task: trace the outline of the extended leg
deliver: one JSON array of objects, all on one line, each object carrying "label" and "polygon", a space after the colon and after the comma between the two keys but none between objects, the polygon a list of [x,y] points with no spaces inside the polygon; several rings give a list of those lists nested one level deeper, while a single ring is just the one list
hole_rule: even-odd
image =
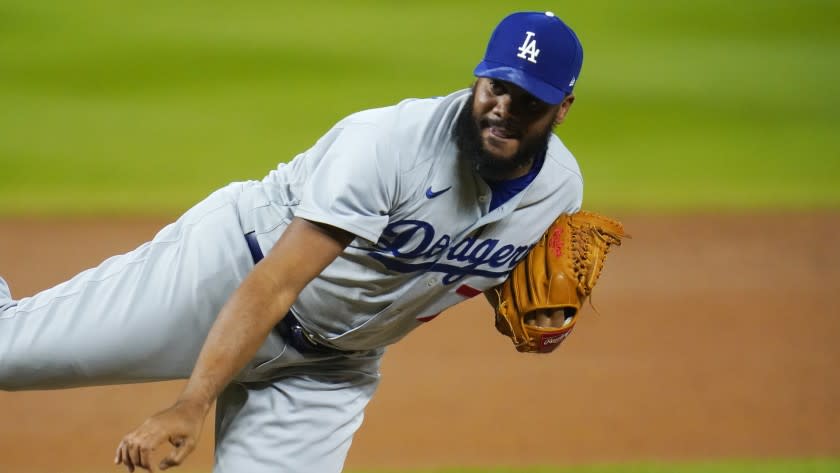
[{"label": "extended leg", "polygon": [[5,280],[0,276],[0,318],[2,318],[5,311],[10,308],[17,304],[12,299],[10,290]]},{"label": "extended leg", "polygon": [[153,240],[126,254],[113,257],[61,284],[30,297],[12,302],[5,283],[0,284],[0,369],[0,390],[44,389],[182,378],[189,375],[208,331],[222,305],[253,266],[242,232],[236,207],[237,188],[233,185],[215,193],[191,209],[176,222],[163,229]]}]

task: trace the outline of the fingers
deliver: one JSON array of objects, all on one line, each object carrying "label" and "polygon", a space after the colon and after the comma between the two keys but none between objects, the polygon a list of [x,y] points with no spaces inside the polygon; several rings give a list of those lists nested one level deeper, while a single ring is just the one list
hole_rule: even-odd
[{"label": "fingers", "polygon": [[151,455],[155,449],[161,442],[158,434],[148,432],[144,431],[144,425],[124,437],[118,446],[115,458],[115,464],[124,464],[129,472],[132,473],[138,467],[149,471],[153,471],[151,459]]},{"label": "fingers", "polygon": [[536,316],[536,325],[539,327],[551,327],[551,319],[548,314],[545,313],[545,311],[540,311]]},{"label": "fingers", "polygon": [[193,450],[202,426],[203,417],[206,413],[206,407],[202,404],[195,405],[179,401],[171,407],[154,415],[148,419],[138,428],[124,437],[119,445],[115,458],[115,464],[124,464],[131,473],[138,467],[153,472],[151,456],[159,445],[168,440],[175,448],[170,454],[159,463],[161,469],[166,469],[180,464]]},{"label": "fingers", "polygon": [[130,473],[134,471],[134,466],[129,459],[125,451],[125,442],[121,441],[117,449],[114,461],[115,465],[124,464]]},{"label": "fingers", "polygon": [[130,473],[134,472],[136,466],[136,462],[132,458],[130,454],[128,445],[124,439],[118,446],[117,453],[115,459],[115,464],[124,464]]},{"label": "fingers", "polygon": [[165,470],[171,467],[180,465],[195,448],[195,443],[189,439],[179,438],[177,439],[170,439],[170,441],[176,448],[160,462],[159,467],[161,470]]},{"label": "fingers", "polygon": [[139,462],[135,463],[139,466],[150,471],[154,471],[151,465],[150,457],[151,451],[148,449],[139,449]]},{"label": "fingers", "polygon": [[564,326],[566,322],[566,315],[565,310],[561,309],[553,312],[550,318],[550,324],[549,326],[558,328]]},{"label": "fingers", "polygon": [[566,316],[565,310],[561,308],[562,309],[551,310],[545,309],[530,313],[526,315],[524,321],[526,325],[529,325],[544,328],[558,328],[563,327],[573,320],[573,316]]},{"label": "fingers", "polygon": [[131,462],[134,466],[138,466],[142,468],[147,468],[147,466],[142,463],[141,455],[140,450],[140,446],[135,448],[129,448],[128,451],[129,458]]},{"label": "fingers", "polygon": [[[155,442],[145,443],[136,439],[136,434],[133,433],[126,436],[118,447],[115,458],[115,464],[124,464],[130,473],[139,467],[152,472],[154,471],[152,464],[151,457],[152,452],[159,442]],[[165,470],[174,466],[179,466],[195,448],[195,442],[188,439],[178,438],[170,441],[176,448],[166,457],[159,463],[159,469]]]},{"label": "fingers", "polygon": [[143,448],[133,448],[125,442],[122,442],[118,448],[117,454],[115,460],[115,464],[124,464],[129,472],[132,473],[137,467],[145,469],[149,471],[154,471],[151,466],[150,459],[151,449]]}]

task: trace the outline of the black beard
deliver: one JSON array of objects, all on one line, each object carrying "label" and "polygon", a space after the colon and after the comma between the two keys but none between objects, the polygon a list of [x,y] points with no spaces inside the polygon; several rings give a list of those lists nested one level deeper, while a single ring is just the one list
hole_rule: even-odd
[{"label": "black beard", "polygon": [[551,124],[537,136],[530,138],[521,138],[519,151],[512,157],[507,159],[498,157],[485,149],[480,135],[481,131],[479,124],[473,117],[474,92],[472,93],[458,115],[453,132],[453,136],[461,158],[469,160],[472,164],[474,171],[483,177],[495,180],[501,180],[510,175],[517,170],[531,165],[535,157],[546,152],[552,129]]}]

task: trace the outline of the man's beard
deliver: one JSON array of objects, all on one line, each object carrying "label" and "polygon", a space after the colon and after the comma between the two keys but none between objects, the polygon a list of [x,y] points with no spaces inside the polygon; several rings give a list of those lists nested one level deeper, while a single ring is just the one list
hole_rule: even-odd
[{"label": "man's beard", "polygon": [[485,149],[481,136],[481,126],[506,125],[504,119],[497,123],[492,123],[482,120],[481,124],[477,123],[473,116],[474,91],[459,113],[453,133],[454,138],[461,158],[471,161],[474,169],[478,174],[489,179],[500,180],[504,179],[518,169],[531,165],[533,159],[537,156],[546,152],[552,131],[551,123],[539,135],[529,138],[520,136],[520,148],[514,156],[507,158],[497,156]]}]

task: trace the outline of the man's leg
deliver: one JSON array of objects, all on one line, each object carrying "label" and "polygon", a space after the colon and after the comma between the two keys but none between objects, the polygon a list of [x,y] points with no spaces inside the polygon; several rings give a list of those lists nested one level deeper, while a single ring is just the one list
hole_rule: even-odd
[{"label": "man's leg", "polygon": [[0,318],[2,318],[3,314],[6,309],[16,305],[15,301],[12,299],[10,290],[5,280],[0,276]]},{"label": "man's leg", "polygon": [[354,434],[362,423],[364,411],[378,384],[378,360],[367,363],[366,369],[339,371],[327,374],[294,375],[263,384],[231,384],[217,400],[215,473],[277,473],[337,473],[341,471]]},{"label": "man's leg", "polygon": [[189,375],[208,331],[222,305],[254,265],[241,230],[236,203],[239,187],[232,185],[214,193],[157,234],[153,240],[126,254],[110,258],[97,267],[83,272],[66,282],[27,298],[12,302],[5,283],[0,284],[0,303],[4,307],[0,315],[0,390],[47,389],[183,378]]}]

